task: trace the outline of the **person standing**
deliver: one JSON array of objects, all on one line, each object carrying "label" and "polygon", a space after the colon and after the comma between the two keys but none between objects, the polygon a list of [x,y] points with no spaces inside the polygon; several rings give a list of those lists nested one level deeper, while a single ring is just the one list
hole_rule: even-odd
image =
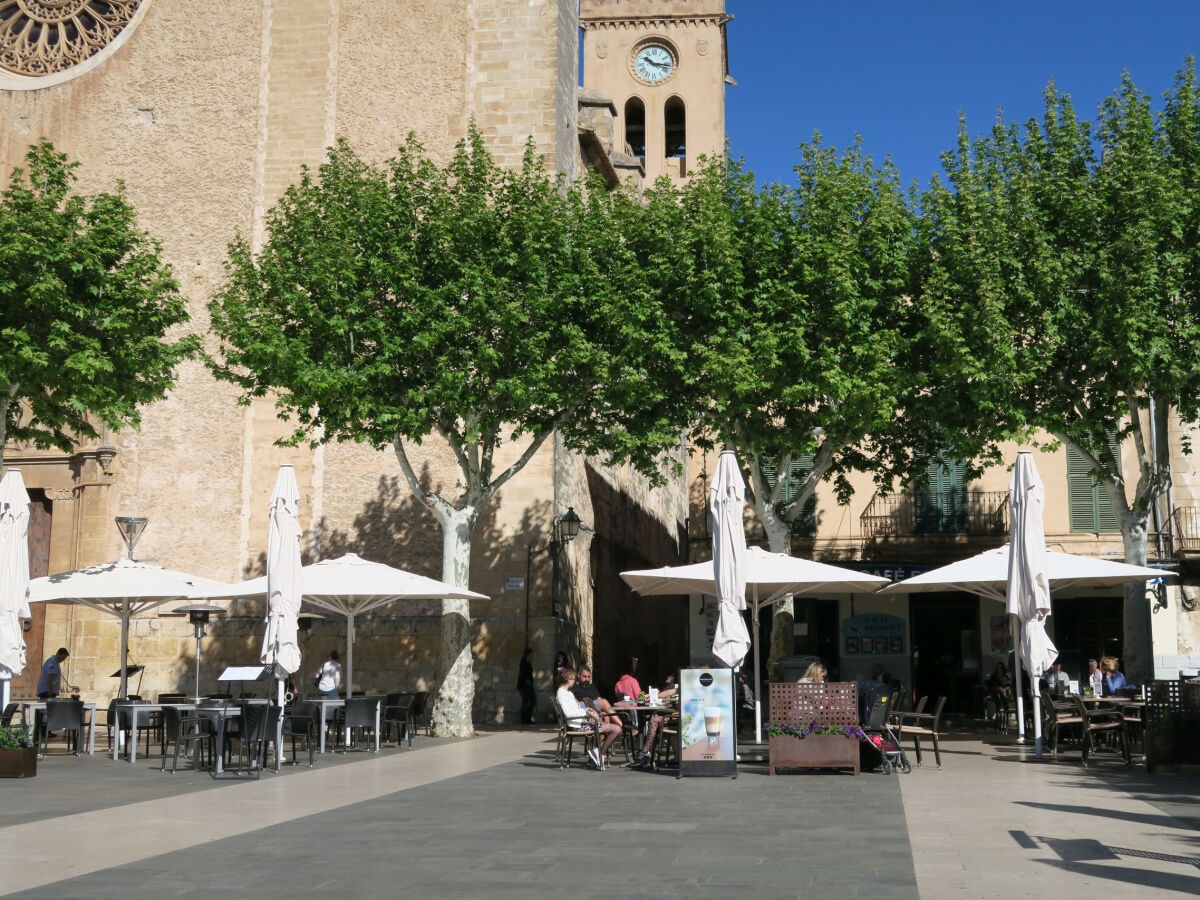
[{"label": "person standing", "polygon": [[338,697],[342,677],[341,672],[340,657],[337,650],[331,650],[327,659],[322,665],[316,676],[316,686],[318,694],[329,697]]},{"label": "person standing", "polygon": [[46,659],[42,666],[37,684],[37,697],[42,700],[58,697],[61,691],[62,682],[61,663],[69,657],[69,651],[64,647],[60,647],[56,654]]},{"label": "person standing", "polygon": [[1103,674],[1099,667],[1097,660],[1093,658],[1088,660],[1088,671],[1085,676],[1084,687],[1090,687],[1097,698],[1103,695]]},{"label": "person standing", "polygon": [[526,647],[520,661],[517,688],[521,698],[521,725],[529,725],[533,723],[533,716],[536,705],[536,692],[533,666],[531,660],[532,648]]}]

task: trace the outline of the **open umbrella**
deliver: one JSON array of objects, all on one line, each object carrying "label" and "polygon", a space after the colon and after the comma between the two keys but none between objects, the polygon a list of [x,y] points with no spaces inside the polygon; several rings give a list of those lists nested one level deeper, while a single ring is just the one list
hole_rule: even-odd
[{"label": "open umbrella", "polygon": [[10,698],[11,679],[23,671],[26,663],[26,650],[21,621],[30,617],[29,602],[29,571],[28,548],[29,500],[20,469],[9,468],[0,482],[0,709],[6,707]]},{"label": "open umbrella", "polygon": [[745,565],[746,549],[744,523],[745,486],[734,452],[726,449],[720,455],[710,493],[710,529],[712,536],[714,583],[719,612],[712,647],[713,654],[732,669],[740,663],[751,645],[742,615],[746,607],[746,576]]},{"label": "open umbrella", "polygon": [[[1005,603],[1009,584],[1010,560],[1010,544],[961,560],[889,585],[879,593],[919,593],[961,590]],[[1096,558],[1044,550],[1044,572],[1050,590],[1062,590],[1078,587],[1115,587],[1126,583],[1166,577],[1173,573],[1164,570],[1122,563]]]},{"label": "open umbrella", "polygon": [[30,603],[77,603],[117,617],[121,625],[121,676],[118,697],[126,697],[128,670],[128,633],[130,620],[171,601],[227,596],[230,586],[222,582],[129,559],[123,558],[116,561],[92,566],[70,572],[53,574],[30,581]]},{"label": "open umbrella", "polygon": [[[298,620],[301,604],[301,558],[300,543],[302,532],[299,519],[299,490],[292,465],[281,465],[269,505],[269,526],[266,575],[268,603],[267,626],[260,659],[263,664],[271,664],[289,674],[296,672],[302,663],[298,639]],[[278,684],[279,706],[283,705],[283,678]]]},{"label": "open umbrella", "polygon": [[[301,595],[306,602],[332,612],[343,614],[347,621],[347,692],[352,689],[355,618],[393,601],[453,599],[486,600],[487,596],[379,563],[364,560],[353,553],[335,559],[325,560],[303,567],[301,571]],[[220,596],[252,598],[266,596],[267,578],[260,577],[231,586]]]},{"label": "open umbrella", "polygon": [[[751,546],[746,552],[745,564],[746,580],[753,620],[751,635],[754,646],[756,723],[756,740],[761,741],[761,665],[758,644],[760,611],[791,595],[812,594],[846,594],[876,591],[888,583],[888,579],[849,569],[773,552]],[[645,596],[656,595],[700,594],[716,595],[714,567],[710,561],[679,566],[622,572],[621,577],[633,590]]]},{"label": "open umbrella", "polygon": [[[1018,454],[1010,486],[1010,523],[1011,545],[1007,585],[1007,612],[1016,617],[1021,626],[1020,652],[1023,663],[1033,681],[1033,716],[1036,757],[1042,757],[1042,742],[1039,693],[1036,688],[1037,680],[1054,662],[1058,652],[1046,633],[1045,620],[1051,610],[1049,579],[1047,574],[1044,523],[1045,490],[1030,452],[1024,450]],[[1020,682],[1021,668],[1016,666],[1019,728],[1023,734],[1023,694]]]}]

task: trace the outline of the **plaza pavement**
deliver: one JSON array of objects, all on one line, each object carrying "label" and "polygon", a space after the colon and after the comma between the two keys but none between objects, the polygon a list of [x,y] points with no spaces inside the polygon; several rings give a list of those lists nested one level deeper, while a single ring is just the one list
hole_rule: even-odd
[{"label": "plaza pavement", "polygon": [[553,735],[545,730],[487,731],[470,740],[417,739],[413,749],[319,756],[316,767],[287,768],[254,781],[215,781],[201,773],[159,774],[156,755],[131,765],[96,757],[52,756],[41,761],[35,779],[0,781],[0,895],[34,898],[268,898],[421,895],[439,897],[738,897],[1011,898],[1034,894],[1055,899],[1200,896],[1200,776],[1195,769],[1161,771],[1153,776],[1105,757],[1083,770],[1074,749],[1057,761],[1038,761],[1010,735],[954,734],[943,740],[943,770],[934,768],[931,754],[910,774],[807,772],[767,777],[759,746],[743,745],[739,778],[675,778],[670,771],[559,769],[552,763]]}]

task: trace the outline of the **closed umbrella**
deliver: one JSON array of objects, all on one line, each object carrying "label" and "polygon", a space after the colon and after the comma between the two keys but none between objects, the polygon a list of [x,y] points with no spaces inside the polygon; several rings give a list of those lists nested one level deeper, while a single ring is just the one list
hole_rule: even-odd
[{"label": "closed umbrella", "polygon": [[[1052,665],[1058,654],[1046,631],[1045,620],[1051,610],[1049,579],[1047,569],[1044,526],[1045,490],[1030,451],[1018,453],[1010,487],[1010,516],[1011,548],[1009,556],[1006,609],[1021,625],[1020,646],[1021,659],[1032,680],[1033,717],[1036,757],[1042,757],[1042,741],[1038,679]],[[1018,721],[1023,732],[1023,695],[1020,682],[1022,668],[1017,665]]]},{"label": "closed umbrella", "polygon": [[[302,532],[299,519],[299,492],[293,466],[281,465],[269,505],[269,524],[266,583],[268,600],[267,625],[261,656],[262,663],[276,666],[289,674],[296,672],[301,666],[301,654],[298,639],[298,620],[301,603],[301,571],[302,565],[300,543]],[[279,705],[283,706],[283,678],[278,683]]]},{"label": "closed umbrella", "polygon": [[20,619],[30,617],[29,602],[28,526],[29,522],[29,498],[19,469],[9,468],[0,482],[0,681],[0,708],[6,707],[10,699],[11,679],[23,671],[26,663],[26,648]]},{"label": "closed umbrella", "polygon": [[746,655],[750,642],[742,613],[746,608],[746,550],[744,522],[745,486],[735,455],[732,450],[724,450],[720,455],[710,493],[710,528],[712,536],[714,583],[718,606],[718,619],[714,633],[712,653],[730,668],[737,666]]}]

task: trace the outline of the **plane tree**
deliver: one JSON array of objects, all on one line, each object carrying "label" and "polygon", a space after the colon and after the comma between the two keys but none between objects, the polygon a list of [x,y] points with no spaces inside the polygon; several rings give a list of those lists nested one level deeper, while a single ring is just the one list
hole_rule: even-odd
[{"label": "plane tree", "polygon": [[[923,198],[923,234],[927,240],[920,301],[930,351],[943,360],[944,390],[963,399],[968,418],[1013,433],[1040,429],[1079,454],[1110,501],[1120,525],[1127,562],[1146,563],[1149,531],[1165,527],[1162,500],[1171,483],[1172,421],[1194,426],[1200,419],[1200,116],[1194,61],[1189,58],[1159,112],[1126,72],[1118,90],[1102,103],[1095,126],[1078,118],[1068,95],[1048,86],[1043,117],[1019,125],[998,121],[989,133],[972,139],[962,123],[956,148],[945,156],[946,183],[935,182]],[[1152,676],[1149,604],[1141,584],[1128,587],[1124,604],[1125,668],[1138,681]]]},{"label": "plane tree", "polygon": [[[412,494],[432,511],[443,531],[443,581],[468,587],[471,546],[480,514],[556,432],[569,449],[627,461],[654,478],[662,478],[661,453],[678,448],[673,341],[663,334],[670,325],[647,286],[633,275],[621,232],[641,211],[634,195],[564,184],[528,146],[521,164],[512,170],[499,168],[474,127],[443,166],[432,161],[412,135],[386,165],[372,165],[340,142],[316,171],[305,171],[268,214],[266,243],[256,252],[241,238],[230,246],[226,282],[209,308],[221,349],[209,360],[217,376],[241,387],[244,399],[272,396],[281,415],[296,424],[291,441],[350,441],[393,450]],[[473,688],[468,601],[444,601],[439,688],[432,719],[440,735],[470,734]],[[456,483],[426,485],[418,475],[422,453],[451,454],[461,471]],[[518,450],[509,463],[498,463],[504,447]]]},{"label": "plane tree", "polygon": [[186,304],[156,242],[137,225],[136,212],[122,190],[85,195],[75,191],[75,163],[43,139],[28,148],[24,166],[15,168],[0,198],[0,398],[0,447],[8,440],[71,453],[80,439],[99,439],[98,425],[115,429],[139,426],[142,406],[162,398],[173,384],[177,365],[196,350],[197,338],[176,332],[189,318]]}]

